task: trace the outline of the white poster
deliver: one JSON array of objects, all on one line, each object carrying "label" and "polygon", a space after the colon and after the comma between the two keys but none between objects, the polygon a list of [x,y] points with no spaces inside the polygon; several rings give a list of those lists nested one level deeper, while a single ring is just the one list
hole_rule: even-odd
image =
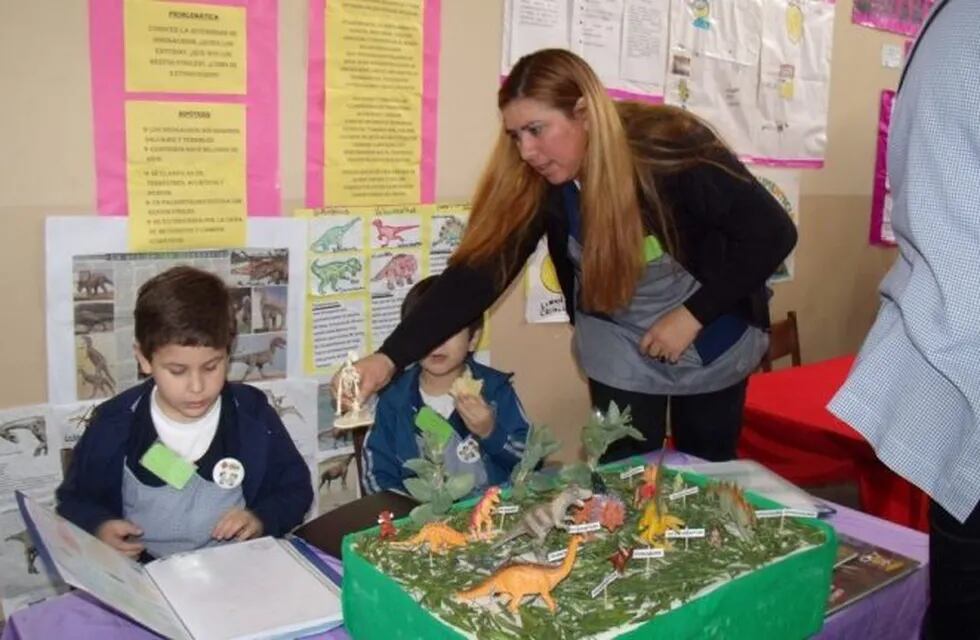
[{"label": "white poster", "polygon": [[61,480],[60,451],[54,444],[58,434],[53,434],[47,405],[35,405],[14,408],[0,411],[0,510],[10,509],[16,506],[13,491],[20,490],[42,500],[49,499]]},{"label": "white poster", "polygon": [[548,251],[546,239],[542,238],[527,265],[526,274],[526,295],[525,318],[528,323],[560,323],[569,321],[566,309],[565,302],[554,265]]}]

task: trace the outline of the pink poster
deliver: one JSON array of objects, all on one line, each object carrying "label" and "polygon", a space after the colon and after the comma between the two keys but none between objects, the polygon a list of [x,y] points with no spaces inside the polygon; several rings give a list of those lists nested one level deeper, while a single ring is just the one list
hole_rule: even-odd
[{"label": "pink poster", "polygon": [[881,92],[875,167],[869,240],[872,245],[885,246],[894,246],[895,240],[891,223],[891,214],[892,202],[888,180],[887,159],[888,138],[892,111],[896,92],[892,90],[885,90]]},{"label": "pink poster", "polygon": [[[344,0],[310,0],[309,5],[306,179],[306,206],[312,208],[338,204],[415,204],[401,199],[394,201],[379,192],[370,203],[365,200],[369,189],[357,194],[326,193],[327,173],[336,176],[344,172],[337,159],[333,160],[334,167],[327,166],[331,162],[326,153],[329,122],[332,116],[341,121],[341,116],[327,113],[327,94],[329,77],[328,68],[344,67],[342,60],[328,61],[326,35],[328,12],[334,9],[339,17],[355,8],[345,6]],[[418,174],[418,198],[421,203],[432,203],[435,197],[438,83],[439,75],[441,0],[421,0],[422,8],[420,139]],[[384,14],[371,11],[370,19],[377,30],[403,29],[405,25],[392,20],[389,24]],[[358,97],[357,90],[345,89],[336,91],[352,102],[376,95],[371,91],[366,91]],[[337,24],[338,33],[350,29],[349,25]],[[385,166],[375,166],[374,172],[384,172]],[[404,45],[409,40],[402,40],[398,45],[410,49]],[[344,155],[344,150],[337,150],[338,158]],[[363,44],[365,51],[371,45]]]},{"label": "pink poster", "polygon": [[[97,200],[97,211],[105,215],[127,215],[127,104],[193,103],[243,105],[245,128],[245,199],[249,215],[281,215],[279,171],[278,106],[278,0],[196,0],[192,2],[137,3],[142,11],[147,5],[159,19],[126,15],[127,0],[89,0],[89,19]],[[207,24],[228,12],[236,13],[243,26],[228,37],[241,38],[243,64],[241,90],[229,90],[219,82],[209,89],[208,73],[193,73],[190,69],[229,64],[219,58],[229,54],[219,51],[221,34]],[[127,34],[140,45],[143,61],[134,61],[134,52],[127,58]],[[186,88],[182,92],[158,89],[180,84]],[[135,73],[141,62],[154,73]],[[163,77],[168,73],[172,77],[181,77],[181,82]],[[187,153],[194,153],[195,146],[187,145]]]},{"label": "pink poster", "polygon": [[936,0],[853,0],[852,22],[859,25],[896,33],[907,36],[915,36]]}]

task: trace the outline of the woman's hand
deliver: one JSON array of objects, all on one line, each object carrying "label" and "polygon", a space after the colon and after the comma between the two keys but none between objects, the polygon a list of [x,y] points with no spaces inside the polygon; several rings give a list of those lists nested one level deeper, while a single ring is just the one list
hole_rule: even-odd
[{"label": "woman's hand", "polygon": [[674,363],[678,362],[682,354],[692,343],[703,326],[683,305],[672,310],[658,319],[650,328],[642,338],[640,344],[641,352],[659,360]]},{"label": "woman's hand", "polygon": [[[396,368],[392,360],[382,353],[377,352],[357,361],[354,365],[360,375],[359,388],[359,400],[361,404],[384,386],[391,380]],[[331,392],[334,398],[337,396],[340,380],[338,371],[331,380]],[[349,406],[354,399],[350,397],[345,397],[341,400],[344,406]]]}]

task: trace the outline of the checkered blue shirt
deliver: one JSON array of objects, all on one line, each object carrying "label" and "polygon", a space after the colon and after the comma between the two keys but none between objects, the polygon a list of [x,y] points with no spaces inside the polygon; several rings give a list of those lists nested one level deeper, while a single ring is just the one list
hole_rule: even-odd
[{"label": "checkered blue shirt", "polygon": [[980,502],[980,0],[950,0],[935,17],[913,57],[893,113],[888,152],[888,169],[893,198],[893,223],[900,255],[880,286],[881,308],[847,382],[830,403],[830,410],[861,433],[872,444],[882,462],[915,484],[962,522]]}]

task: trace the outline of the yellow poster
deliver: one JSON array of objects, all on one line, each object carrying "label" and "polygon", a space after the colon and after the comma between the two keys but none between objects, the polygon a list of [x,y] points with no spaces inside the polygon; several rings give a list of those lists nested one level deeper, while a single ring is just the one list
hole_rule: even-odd
[{"label": "yellow poster", "polygon": [[420,201],[420,194],[423,3],[418,0],[388,0],[383,3],[365,3],[352,0],[328,0],[325,13],[325,86],[324,179],[325,201],[345,206]]},{"label": "yellow poster", "polygon": [[423,278],[443,271],[451,254],[459,243],[470,210],[466,204],[437,204],[365,207],[331,207],[315,210],[300,210],[295,215],[309,219],[307,322],[305,357],[307,373],[318,375],[327,374],[342,362],[348,351],[355,351],[361,355],[376,350],[399,323],[402,300],[413,285]]},{"label": "yellow poster", "polygon": [[127,184],[130,223],[129,246],[131,251],[234,247],[244,246],[246,235],[245,106],[240,104],[223,104],[128,101],[126,107]]},{"label": "yellow poster", "polygon": [[214,93],[242,95],[246,94],[246,8],[205,4],[125,0],[125,44],[126,90],[130,92]]}]

